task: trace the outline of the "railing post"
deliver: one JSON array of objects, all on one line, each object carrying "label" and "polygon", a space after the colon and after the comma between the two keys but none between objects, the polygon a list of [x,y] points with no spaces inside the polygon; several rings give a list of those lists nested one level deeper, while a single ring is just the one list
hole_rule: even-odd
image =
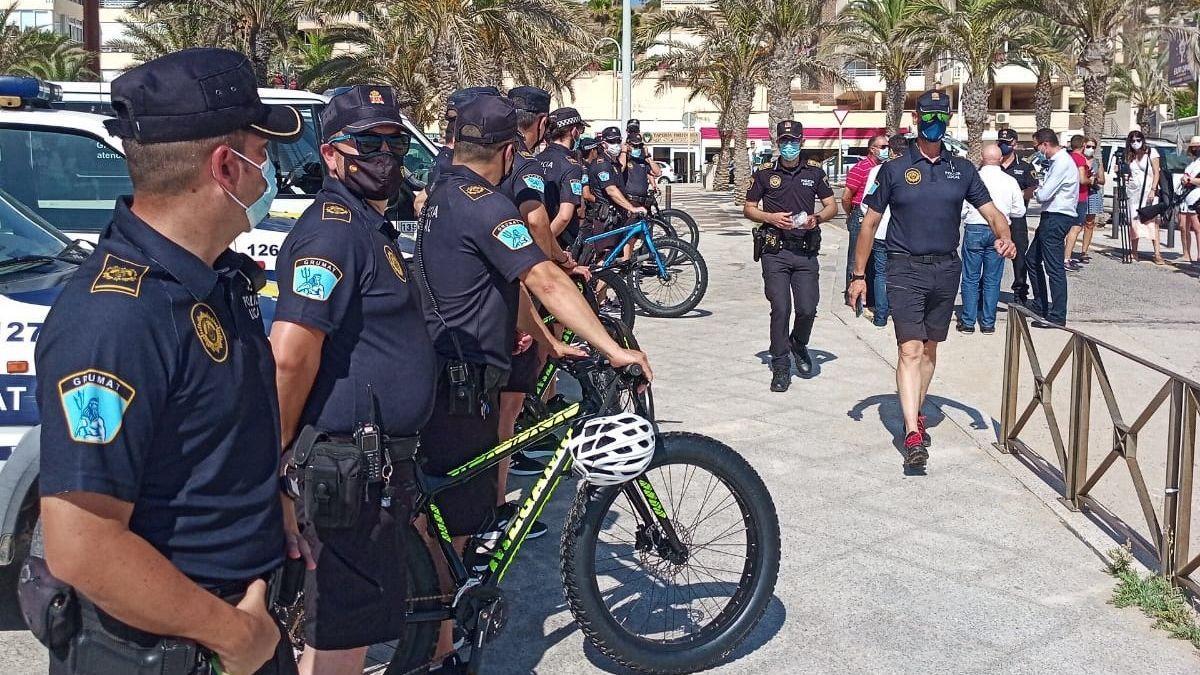
[{"label": "railing post", "polygon": [[673,188],[672,184],[668,182],[663,188],[664,208],[672,208],[672,194]]},{"label": "railing post", "polygon": [[1065,480],[1065,493],[1062,501],[1074,510],[1079,510],[1079,489],[1086,479],[1090,420],[1092,373],[1091,351],[1088,346],[1087,338],[1076,333],[1072,338],[1072,378],[1070,404],[1069,436],[1067,446],[1068,453]]},{"label": "railing post", "polygon": [[1172,380],[1163,516],[1164,526],[1160,546],[1160,570],[1174,584],[1180,569],[1187,563],[1190,537],[1191,496],[1195,435],[1195,398],[1184,383],[1178,380]]},{"label": "railing post", "polygon": [[1019,371],[1021,339],[1021,327],[1017,324],[1024,320],[1023,315],[1010,303],[1007,307],[1007,323],[1005,357],[1002,397],[1002,407],[1000,425],[1000,437],[995,447],[1006,454],[1012,452],[1010,437],[1017,412],[1017,391],[1019,380]]}]

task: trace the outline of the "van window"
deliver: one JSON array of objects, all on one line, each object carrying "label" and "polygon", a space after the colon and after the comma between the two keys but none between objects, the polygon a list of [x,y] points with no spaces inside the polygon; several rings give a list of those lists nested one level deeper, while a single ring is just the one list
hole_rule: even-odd
[{"label": "van window", "polygon": [[59,229],[68,232],[98,232],[107,225],[118,197],[133,192],[124,158],[118,151],[94,137],[63,129],[33,128],[0,128],[0,189],[9,193]]},{"label": "van window", "polygon": [[414,139],[410,145],[409,150],[404,159],[404,163],[407,169],[412,173],[414,178],[422,183],[426,183],[428,178],[429,173],[434,163],[434,157],[424,145]]},{"label": "van window", "polygon": [[317,128],[319,124],[318,116],[320,105],[293,105],[300,113],[303,123],[302,137],[294,143],[288,144],[270,143],[268,153],[277,169],[280,196],[314,194],[320,189],[323,178],[323,162],[320,156]]}]

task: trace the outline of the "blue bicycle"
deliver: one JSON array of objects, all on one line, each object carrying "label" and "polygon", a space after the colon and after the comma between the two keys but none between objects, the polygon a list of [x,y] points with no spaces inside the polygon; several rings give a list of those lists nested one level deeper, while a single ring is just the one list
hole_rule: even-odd
[{"label": "blue bicycle", "polygon": [[573,252],[580,261],[590,261],[608,245],[600,242],[618,240],[601,262],[592,264],[593,271],[600,274],[615,269],[626,279],[635,303],[652,317],[680,317],[693,310],[702,300],[707,288],[708,278],[706,263],[696,248],[688,242],[672,237],[654,239],[654,224],[642,217],[631,223],[577,240]]}]

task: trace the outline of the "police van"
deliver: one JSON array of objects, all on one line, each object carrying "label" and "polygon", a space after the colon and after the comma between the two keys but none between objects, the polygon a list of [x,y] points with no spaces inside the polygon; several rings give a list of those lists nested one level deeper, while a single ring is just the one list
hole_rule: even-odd
[{"label": "police van", "polygon": [[[0,606],[4,605],[11,588],[13,569],[21,558],[37,513],[36,486],[38,443],[33,354],[42,322],[76,264],[71,261],[87,254],[109,220],[117,198],[132,192],[120,139],[107,133],[102,123],[112,111],[107,83],[50,83],[27,78],[0,76],[0,365],[0,486]],[[260,95],[265,102],[295,105],[306,122],[302,141],[289,145],[272,144],[268,149],[281,189],[267,220],[235,240],[232,248],[257,260],[273,281],[277,251],[295,219],[311,202],[324,177],[316,129],[317,116],[328,99],[320,94],[261,88]],[[406,120],[406,126],[414,138],[404,164],[415,178],[423,183],[436,153],[434,146]],[[402,231],[415,232],[414,217],[401,211],[391,215]],[[275,303],[263,301],[263,319],[269,322]],[[270,298],[275,285],[271,282],[263,292]]]}]

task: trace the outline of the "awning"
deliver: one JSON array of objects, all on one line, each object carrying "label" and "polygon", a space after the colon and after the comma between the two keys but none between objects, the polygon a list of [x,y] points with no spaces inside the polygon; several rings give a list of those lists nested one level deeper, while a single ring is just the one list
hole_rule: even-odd
[{"label": "awning", "polygon": [[[866,140],[876,135],[886,133],[886,129],[882,127],[844,127],[842,131],[842,139],[847,140]],[[804,129],[804,139],[831,139],[836,141],[838,137],[838,127],[808,127]],[[752,140],[770,140],[770,130],[766,127],[750,127],[747,131],[747,139]],[[716,127],[701,127],[701,134],[703,140],[719,140],[719,135]],[[908,133],[909,129],[904,127],[899,130],[900,133]]]}]

